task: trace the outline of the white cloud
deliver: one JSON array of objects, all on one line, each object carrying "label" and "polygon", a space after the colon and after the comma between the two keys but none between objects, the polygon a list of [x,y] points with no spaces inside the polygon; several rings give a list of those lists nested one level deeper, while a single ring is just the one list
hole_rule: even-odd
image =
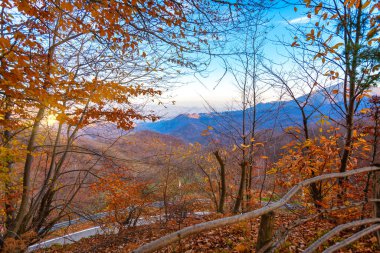
[{"label": "white cloud", "polygon": [[295,18],[288,21],[289,24],[305,24],[310,22],[311,20],[311,18],[309,18],[306,16],[303,17]]}]

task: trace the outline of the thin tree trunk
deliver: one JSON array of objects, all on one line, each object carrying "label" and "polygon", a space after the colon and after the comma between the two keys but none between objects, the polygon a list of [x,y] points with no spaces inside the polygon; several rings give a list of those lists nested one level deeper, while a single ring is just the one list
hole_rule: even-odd
[{"label": "thin tree trunk", "polygon": [[168,185],[169,171],[169,167],[168,167],[165,179],[165,184],[163,194],[164,209],[165,217],[165,224],[168,220],[168,206],[167,191]]},{"label": "thin tree trunk", "polygon": [[30,198],[31,171],[33,160],[33,156],[34,146],[41,122],[45,112],[45,107],[41,106],[38,112],[33,125],[27,148],[27,154],[23,174],[23,186],[21,202],[14,224],[11,228],[11,232],[12,232],[11,236],[14,236],[14,233],[19,234],[19,231],[22,231],[21,226],[25,226],[27,224],[23,224],[26,214],[28,210],[28,206]]},{"label": "thin tree trunk", "polygon": [[[380,218],[380,201],[379,203],[380,195],[380,172],[376,171],[374,173],[374,182],[373,191],[374,199],[377,201],[374,201],[374,217],[376,218]],[[377,231],[376,233],[378,244],[379,246],[380,244],[380,231]]]},{"label": "thin tree trunk", "polygon": [[[317,183],[313,183],[311,184],[310,185],[310,190],[314,204],[314,206],[318,209],[320,209],[322,207],[320,203],[321,202],[323,198],[322,193],[322,189],[318,187]],[[310,139],[308,125],[308,119],[305,112],[304,107],[297,103],[299,105],[302,115],[303,122],[303,126],[305,141],[309,140]],[[309,147],[306,147],[306,149],[304,155],[308,155],[307,154],[309,151]],[[311,171],[311,177],[315,177],[315,172],[313,171]]]},{"label": "thin tree trunk", "polygon": [[[344,172],[347,170],[348,162],[351,154],[353,131],[353,125],[355,109],[356,98],[355,93],[356,89],[359,84],[356,84],[357,78],[356,79],[357,73],[358,61],[358,57],[360,46],[360,41],[362,29],[361,24],[362,20],[362,1],[359,2],[358,13],[356,18],[355,31],[355,41],[351,41],[346,38],[347,35],[345,31],[345,36],[346,66],[346,70],[348,74],[349,80],[349,93],[348,106],[346,114],[346,125],[347,131],[344,146],[343,152],[341,160],[340,172]],[[342,202],[345,194],[345,190],[343,184],[345,179],[343,178],[338,180],[339,189],[338,196],[338,201]],[[351,53],[352,59],[350,59],[349,52],[353,52]],[[343,95],[346,96],[346,90]]]},{"label": "thin tree trunk", "polygon": [[198,165],[198,166],[202,171],[205,175],[207,177],[211,193],[212,197],[212,201],[214,202],[215,208],[217,211],[218,213],[219,211],[219,206],[215,192],[212,182],[212,178],[211,178],[210,174],[208,174],[204,168],[199,164]]},{"label": "thin tree trunk", "polygon": [[223,213],[224,213],[224,206],[226,194],[226,184],[225,165],[218,151],[215,151],[214,154],[220,166],[220,175],[221,181],[219,203],[218,208],[218,212]]},{"label": "thin tree trunk", "polygon": [[246,170],[246,165],[244,161],[243,162],[241,165],[241,176],[239,188],[238,193],[233,210],[233,213],[237,214],[240,210],[240,206],[241,207],[244,195],[245,184]]},{"label": "thin tree trunk", "polygon": [[[12,196],[14,191],[11,182],[11,175],[13,164],[13,163],[12,159],[7,159],[4,165],[5,168],[7,168],[7,177],[5,180],[5,197],[6,201],[5,206],[6,217],[6,221],[5,224],[8,229],[13,222],[15,218],[14,205],[15,204]],[[7,149],[11,148],[10,142],[11,140],[11,132],[6,128],[3,133],[2,138],[3,146]],[[5,122],[9,122],[11,118],[11,112],[7,109],[9,109],[9,101],[7,98],[6,107],[6,111],[7,111],[4,116],[4,120]]]}]

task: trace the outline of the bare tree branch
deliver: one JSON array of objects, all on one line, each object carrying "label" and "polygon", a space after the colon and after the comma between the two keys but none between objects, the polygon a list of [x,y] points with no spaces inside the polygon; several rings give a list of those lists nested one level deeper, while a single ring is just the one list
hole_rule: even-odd
[{"label": "bare tree branch", "polygon": [[368,218],[370,219],[359,220],[344,224],[340,225],[336,227],[332,230],[327,233],[316,241],[305,250],[304,253],[311,253],[318,249],[322,244],[328,240],[342,231],[349,228],[365,225],[371,223],[375,223],[380,222],[380,218]]},{"label": "bare tree branch", "polygon": [[380,229],[380,224],[375,224],[359,232],[344,240],[325,250],[323,253],[331,253],[336,251],[354,242],[362,237],[367,235]]}]

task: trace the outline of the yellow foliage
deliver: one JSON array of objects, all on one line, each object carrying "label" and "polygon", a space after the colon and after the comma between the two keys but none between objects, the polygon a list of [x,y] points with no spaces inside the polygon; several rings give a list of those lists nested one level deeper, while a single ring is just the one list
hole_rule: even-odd
[{"label": "yellow foliage", "polygon": [[[340,154],[342,150],[340,142],[340,135],[335,127],[330,126],[326,131],[323,127],[319,127],[320,134],[314,138],[303,141],[294,141],[285,146],[285,152],[280,160],[275,164],[273,168],[268,171],[268,174],[272,174],[277,173],[277,183],[285,188],[290,187],[308,178],[328,173],[338,172],[341,162]],[[349,160],[347,169],[350,170],[356,167],[358,157],[365,158],[366,154],[370,151],[369,145],[361,132],[359,135],[358,131],[354,131],[352,146],[352,152],[353,154]],[[323,198],[329,200],[335,196],[336,192],[334,187],[336,187],[335,183],[331,181],[324,181],[318,186],[324,189],[331,189],[325,192]],[[302,194],[302,198],[307,202],[313,201],[311,194],[308,190],[306,194]],[[327,207],[325,202],[317,204],[323,207]],[[326,124],[324,118],[322,124]],[[299,136],[298,140],[303,139]]]}]

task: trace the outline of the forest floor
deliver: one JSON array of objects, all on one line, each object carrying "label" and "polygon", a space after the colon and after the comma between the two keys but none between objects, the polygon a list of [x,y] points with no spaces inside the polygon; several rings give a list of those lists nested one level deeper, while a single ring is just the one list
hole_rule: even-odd
[{"label": "forest floor", "polygon": [[[130,252],[139,246],[155,239],[159,238],[168,233],[178,230],[180,225],[177,222],[172,220],[164,224],[154,224],[126,229],[115,235],[100,235],[83,239],[78,242],[68,245],[61,246],[57,245],[50,248],[34,252],[61,253],[115,253]],[[259,218],[216,229],[187,238],[160,251],[161,252],[183,252],[187,253],[204,252],[226,253],[229,252],[255,252],[255,243],[258,232]],[[295,225],[300,216],[294,212],[283,210],[276,214],[276,231],[282,233],[292,228],[288,234],[287,239],[278,252],[302,252],[308,245],[319,237],[339,224],[336,219],[331,219],[331,217],[317,218],[307,221],[298,226]],[[376,237],[372,235],[363,238],[355,243],[343,249],[341,252],[376,252],[380,253],[380,249],[377,245]],[[181,228],[221,217],[215,214],[204,217],[188,217],[181,223]],[[356,230],[346,230],[345,232],[331,239],[324,248],[337,242],[351,235]]]}]

